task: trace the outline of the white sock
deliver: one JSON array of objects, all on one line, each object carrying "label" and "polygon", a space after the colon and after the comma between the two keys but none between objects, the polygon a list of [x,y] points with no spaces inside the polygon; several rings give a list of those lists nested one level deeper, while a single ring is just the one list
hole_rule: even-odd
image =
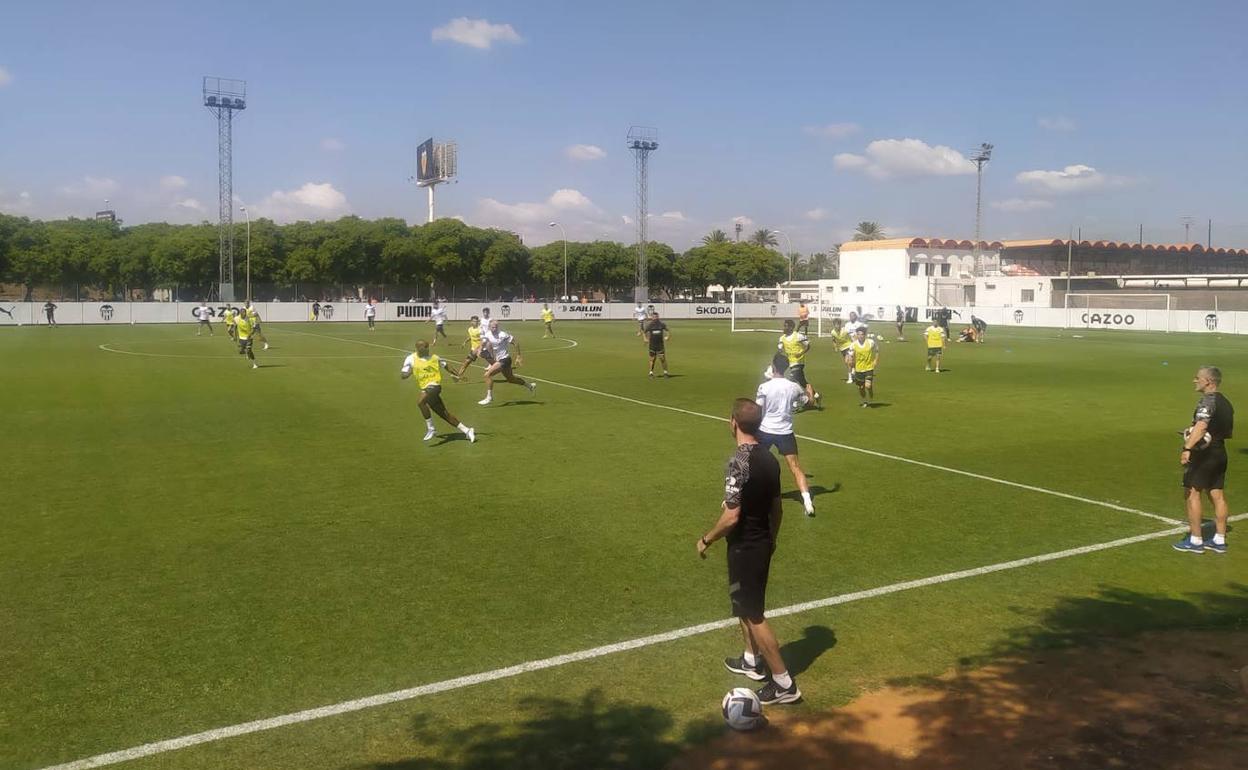
[{"label": "white sock", "polygon": [[772,676],[773,681],[780,687],[784,689],[789,689],[793,684],[792,678],[790,676],[787,672],[773,673]]},{"label": "white sock", "polygon": [[470,428],[461,422],[456,426],[462,433],[467,434]]},{"label": "white sock", "polygon": [[435,429],[434,423],[431,417],[426,420],[427,429],[431,431]]},{"label": "white sock", "polygon": [[1225,535],[1219,533],[1214,535],[1213,539],[1213,543],[1219,545],[1224,545],[1226,541],[1225,540]]},{"label": "white sock", "polygon": [[809,509],[813,509],[813,503],[809,491],[802,491],[801,496],[805,507]]},{"label": "white sock", "polygon": [[754,653],[752,653],[747,650],[743,652],[743,658],[746,665],[753,667],[758,664],[757,657]]},{"label": "white sock", "polygon": [[1203,539],[1201,536],[1191,535],[1190,534],[1189,538],[1191,545],[1203,545]]}]

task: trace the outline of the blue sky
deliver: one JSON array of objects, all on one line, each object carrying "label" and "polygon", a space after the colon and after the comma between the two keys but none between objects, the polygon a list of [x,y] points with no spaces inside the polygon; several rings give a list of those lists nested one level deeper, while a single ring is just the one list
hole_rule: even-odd
[{"label": "blue sky", "polygon": [[199,96],[203,74],[247,79],[250,105],[235,124],[235,195],[254,212],[283,221],[354,214],[424,221],[425,193],[409,184],[417,142],[431,135],[460,143],[460,182],[439,188],[439,215],[516,230],[532,245],[559,237],[546,223],[557,218],[574,238],[634,238],[633,166],[624,139],[630,124],[655,125],[661,134],[651,171],[651,235],[684,249],[715,226],[731,232],[734,219],[787,232],[798,251],[815,251],[846,238],[860,219],[879,220],[890,235],[972,236],[976,179],[965,155],[984,140],[997,146],[985,174],[985,238],[1052,237],[1081,226],[1085,238],[1134,239],[1142,222],[1148,242],[1181,242],[1184,216],[1193,217],[1192,240],[1204,240],[1206,219],[1214,220],[1214,245],[1248,246],[1248,45],[1248,3],[1238,2],[767,2],[356,2],[43,2],[9,3],[0,26],[0,211],[42,217],[91,215],[108,198],[126,222],[216,220],[216,132]]}]

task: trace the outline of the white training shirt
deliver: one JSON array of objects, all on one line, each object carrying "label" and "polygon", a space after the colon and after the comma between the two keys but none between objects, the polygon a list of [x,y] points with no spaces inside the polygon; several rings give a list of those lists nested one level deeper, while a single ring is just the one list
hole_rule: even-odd
[{"label": "white training shirt", "polygon": [[366,307],[365,311],[366,317],[375,317],[376,313],[376,305],[369,303]]},{"label": "white training shirt", "polygon": [[759,385],[756,394],[756,402],[764,409],[760,430],[773,435],[784,435],[793,433],[793,412],[795,405],[799,404],[804,396],[804,390],[796,383],[782,377],[773,377]]},{"label": "white training shirt", "polygon": [[206,306],[200,306],[195,309],[195,314],[198,319],[202,321],[208,321],[213,313],[210,308]]},{"label": "white training shirt", "polygon": [[447,312],[445,306],[439,306],[432,309],[431,313],[431,317],[435,324],[439,326],[443,325],[447,319]]},{"label": "white training shirt", "polygon": [[640,321],[644,321],[647,314],[645,308],[639,305],[634,309],[635,320]]},{"label": "white training shirt", "polygon": [[512,335],[501,329],[495,334],[486,328],[482,334],[483,341],[488,344],[497,362],[510,357],[508,346],[515,339]]}]

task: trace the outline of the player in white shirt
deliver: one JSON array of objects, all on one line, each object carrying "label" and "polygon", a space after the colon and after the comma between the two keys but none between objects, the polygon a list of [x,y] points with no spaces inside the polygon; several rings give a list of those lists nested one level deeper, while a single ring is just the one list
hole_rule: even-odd
[{"label": "player in white shirt", "polygon": [[432,346],[437,346],[439,334],[444,339],[448,339],[444,329],[444,326],[447,320],[447,309],[435,298],[429,320],[433,321],[435,325],[435,331]]},{"label": "player in white shirt", "polygon": [[375,322],[377,309],[376,307],[375,300],[370,298],[365,309],[365,315],[369,331],[375,331]]},{"label": "player in white shirt", "polygon": [[526,387],[534,394],[537,386],[535,382],[528,382],[513,373],[512,350],[513,346],[516,360],[514,365],[519,366],[523,363],[518,343],[512,335],[500,329],[497,320],[491,320],[488,328],[482,335],[483,348],[489,349],[495,360],[485,371],[484,378],[487,388],[486,396],[477,403],[481,405],[488,405],[492,402],[493,382],[494,376],[500,374],[506,382]]},{"label": "player in white shirt", "polygon": [[215,336],[211,326],[212,309],[207,306],[206,302],[202,301],[200,306],[194,309],[194,313],[198,321],[196,336],[200,336],[203,330],[207,329],[210,336]]},{"label": "player in white shirt", "polygon": [[760,384],[756,393],[756,402],[763,410],[763,417],[757,437],[759,444],[768,449],[774,446],[784,458],[798,486],[807,516],[814,516],[815,512],[806,476],[799,463],[797,442],[793,425],[793,415],[795,408],[807,404],[808,398],[802,387],[784,376],[789,365],[788,358],[780,352],[773,357],[772,364],[768,371],[769,379]]},{"label": "player in white shirt", "polygon": [[639,301],[633,311],[633,315],[638,324],[638,336],[645,337],[645,325],[648,318],[648,312]]}]

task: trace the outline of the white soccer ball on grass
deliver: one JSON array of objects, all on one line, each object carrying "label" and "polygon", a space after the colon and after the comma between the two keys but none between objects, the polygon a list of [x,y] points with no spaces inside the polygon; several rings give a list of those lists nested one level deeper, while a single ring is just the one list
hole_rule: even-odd
[{"label": "white soccer ball on grass", "polygon": [[762,705],[754,691],[748,688],[740,687],[733,689],[726,694],[722,701],[722,712],[726,724],[734,730],[745,731],[756,729],[764,723]]}]

